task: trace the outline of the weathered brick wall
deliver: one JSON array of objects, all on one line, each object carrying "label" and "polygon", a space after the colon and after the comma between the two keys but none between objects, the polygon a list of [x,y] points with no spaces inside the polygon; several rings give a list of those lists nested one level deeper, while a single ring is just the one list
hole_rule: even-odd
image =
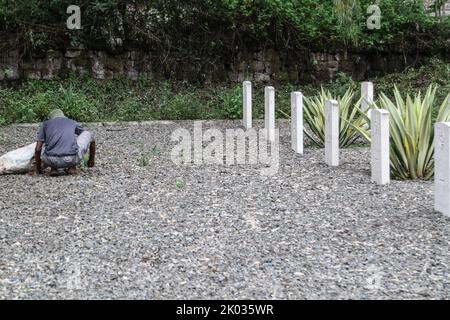
[{"label": "weathered brick wall", "polygon": [[15,81],[25,79],[46,80],[72,72],[79,74],[88,74],[99,80],[107,80],[116,77],[123,76],[133,79],[140,77],[155,79],[172,79],[193,82],[201,82],[205,83],[226,81],[241,82],[246,79],[258,82],[285,82],[318,83],[335,79],[340,72],[346,73],[356,80],[362,80],[382,75],[391,72],[401,71],[408,66],[416,66],[427,62],[430,57],[425,54],[408,54],[388,52],[382,53],[325,53],[321,52],[313,53],[300,59],[272,50],[242,54],[230,65],[219,63],[208,69],[174,60],[168,62],[170,74],[166,72],[163,65],[148,52],[136,51],[126,51],[120,54],[113,55],[106,52],[89,50],[82,48],[74,48],[61,52],[53,52],[44,57],[31,59],[27,58],[21,59],[17,50],[0,52],[0,81]]}]

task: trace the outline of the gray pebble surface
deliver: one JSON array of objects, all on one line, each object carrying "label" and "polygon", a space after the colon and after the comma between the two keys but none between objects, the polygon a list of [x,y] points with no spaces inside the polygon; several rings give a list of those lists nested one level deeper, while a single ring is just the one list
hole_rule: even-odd
[{"label": "gray pebble surface", "polygon": [[[289,122],[281,122],[280,169],[275,176],[261,176],[261,165],[174,165],[169,156],[175,143],[170,140],[171,132],[180,127],[193,131],[193,121],[109,124],[86,124],[96,135],[98,151],[97,166],[84,172],[81,176],[56,176],[0,175],[0,299],[450,299],[450,220],[433,210],[433,182],[392,181],[387,187],[370,183],[370,150],[364,146],[341,150],[341,165],[336,168],[326,167],[322,150],[308,146],[303,157],[290,150]],[[37,125],[0,127],[0,154],[32,142],[37,130]],[[232,129],[241,126],[237,121],[204,121],[204,128]],[[144,154],[148,164],[139,164]]]}]

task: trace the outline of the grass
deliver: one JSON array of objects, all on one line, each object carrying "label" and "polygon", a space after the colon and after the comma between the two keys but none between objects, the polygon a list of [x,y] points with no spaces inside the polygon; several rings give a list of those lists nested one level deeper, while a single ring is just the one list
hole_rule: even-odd
[{"label": "grass", "polygon": [[159,147],[155,146],[148,151],[142,151],[140,156],[138,160],[138,165],[142,167],[146,167],[150,165],[154,158],[160,155],[161,154],[161,150]]},{"label": "grass", "polygon": [[86,153],[83,157],[83,158],[80,164],[80,168],[84,171],[86,171],[88,169],[89,155],[87,154]]},{"label": "grass", "polygon": [[176,183],[176,187],[180,189],[183,189],[185,187],[185,183],[182,181],[177,181]]},{"label": "grass", "polygon": [[[47,81],[28,81],[13,87],[0,86],[0,124],[39,122],[44,120],[51,109],[60,108],[70,117],[81,122],[112,121],[142,121],[147,120],[242,119],[242,95],[241,84],[215,84],[201,87],[179,82],[157,82],[145,79],[131,80],[123,77],[108,81],[99,81],[89,78],[71,75],[66,78]],[[443,99],[443,95],[450,90],[450,65],[434,58],[429,65],[416,69],[409,69],[402,73],[389,75],[378,79],[374,79],[376,92],[391,92],[394,84],[404,93],[415,93],[426,88],[433,82],[443,88],[437,92],[437,100]],[[320,92],[320,86],[314,85],[273,84],[276,88],[276,100],[278,116],[282,118],[290,114],[290,92],[301,90],[306,97],[316,95]],[[335,81],[323,84],[324,88],[334,96],[343,96],[350,87],[359,94],[359,83],[340,73]],[[253,89],[254,94],[253,103],[254,118],[261,120],[264,116],[264,84],[256,84]]]}]

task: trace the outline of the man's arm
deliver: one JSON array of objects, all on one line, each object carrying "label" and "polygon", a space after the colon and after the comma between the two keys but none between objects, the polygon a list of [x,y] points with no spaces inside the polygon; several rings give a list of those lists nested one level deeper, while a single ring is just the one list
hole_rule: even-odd
[{"label": "man's arm", "polygon": [[95,162],[96,148],[96,143],[94,139],[93,138],[90,144],[89,151],[89,156],[88,167],[92,168],[93,167],[95,166]]},{"label": "man's arm", "polygon": [[41,141],[37,141],[35,151],[36,173],[40,174],[42,173],[41,158],[41,153],[43,145],[43,142]]},{"label": "man's arm", "polygon": [[38,132],[36,140],[37,140],[35,151],[36,172],[36,173],[40,174],[42,173],[41,158],[41,153],[43,145],[46,139],[45,128],[46,123],[44,122],[42,126],[40,128]]}]

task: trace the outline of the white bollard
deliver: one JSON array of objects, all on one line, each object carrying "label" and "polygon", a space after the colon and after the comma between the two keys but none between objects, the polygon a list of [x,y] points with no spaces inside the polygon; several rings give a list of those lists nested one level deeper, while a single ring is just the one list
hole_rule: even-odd
[{"label": "white bollard", "polygon": [[267,133],[267,137],[269,141],[275,141],[275,89],[272,87],[266,87],[265,90],[265,128]]},{"label": "white bollard", "polygon": [[448,217],[450,217],[450,121],[445,123],[436,123],[435,128],[435,210],[443,214]]},{"label": "white bollard", "polygon": [[244,81],[243,84],[243,124],[246,130],[252,128],[252,85],[250,81]]},{"label": "white bollard", "polygon": [[339,166],[339,132],[340,114],[339,105],[336,100],[327,100],[325,103],[325,161],[327,165],[334,166]]},{"label": "white bollard", "polygon": [[372,82],[363,82],[361,86],[362,101],[361,102],[361,110],[365,112],[369,111],[369,109],[374,100],[374,86]]},{"label": "white bollard", "polygon": [[389,123],[389,114],[388,110],[376,109],[371,110],[371,170],[372,182],[382,185],[389,184],[390,182],[390,146]]},{"label": "white bollard", "polygon": [[303,136],[303,97],[302,93],[298,92],[292,92],[291,95],[291,147],[296,153],[303,154],[303,148],[304,150],[303,141],[304,137]]}]

